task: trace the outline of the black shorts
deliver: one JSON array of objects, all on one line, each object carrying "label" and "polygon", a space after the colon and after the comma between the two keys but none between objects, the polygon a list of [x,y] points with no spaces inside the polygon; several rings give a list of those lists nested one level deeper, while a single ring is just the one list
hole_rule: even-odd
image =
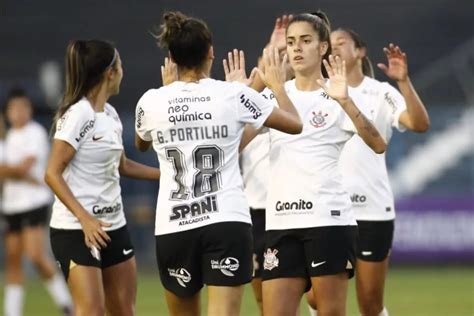
[{"label": "black shorts", "polygon": [[252,209],[251,207],[250,211],[252,222],[253,246],[254,244],[253,259],[254,272],[253,277],[256,278],[262,278],[263,262],[263,258],[265,243],[265,209]]},{"label": "black shorts", "polygon": [[48,220],[49,210],[49,204],[41,207],[25,212],[14,214],[3,214],[6,224],[6,232],[8,233],[19,232],[27,227],[46,226]]},{"label": "black shorts", "polygon": [[111,239],[106,248],[100,250],[98,255],[94,253],[91,249],[86,246],[84,239],[84,234],[82,230],[69,230],[50,228],[50,238],[52,251],[67,281],[70,268],[76,265],[89,266],[96,267],[102,269],[112,266],[127,260],[134,256],[134,251],[126,225],[116,230],[106,232]]},{"label": "black shorts", "polygon": [[301,277],[307,280],[307,290],[311,289],[311,277],[330,275],[334,275],[343,272],[348,272],[349,279],[353,277],[355,265],[355,247],[357,231],[357,226],[327,226],[302,229],[276,230],[270,230],[266,232],[266,237],[263,269],[263,279],[267,280],[279,278],[294,277]]},{"label": "black shorts", "polygon": [[358,230],[357,253],[357,258],[364,261],[376,262],[380,262],[384,260],[389,256],[392,245],[394,232],[394,220],[388,221],[358,221]]},{"label": "black shorts", "polygon": [[216,286],[238,286],[251,281],[253,268],[252,261],[252,254],[253,248],[251,230],[251,225],[240,222],[222,222],[185,231],[156,236],[156,253],[158,267],[162,284],[169,291],[180,297],[192,296],[202,288],[204,284]]}]

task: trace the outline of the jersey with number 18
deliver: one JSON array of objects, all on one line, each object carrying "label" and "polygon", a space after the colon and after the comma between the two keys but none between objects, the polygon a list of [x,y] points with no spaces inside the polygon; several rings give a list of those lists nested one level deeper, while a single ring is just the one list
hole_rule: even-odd
[{"label": "jersey with number 18", "polygon": [[157,154],[161,172],[160,185],[156,210],[155,235],[160,235],[188,230],[220,222],[251,222],[242,182],[238,161],[238,150],[245,123],[257,128],[261,127],[273,109],[273,105],[258,93],[240,83],[230,83],[209,79],[203,79],[197,82],[176,82],[158,89],[151,89],[142,96],[136,107],[136,132],[141,139],[152,142],[153,147]]}]

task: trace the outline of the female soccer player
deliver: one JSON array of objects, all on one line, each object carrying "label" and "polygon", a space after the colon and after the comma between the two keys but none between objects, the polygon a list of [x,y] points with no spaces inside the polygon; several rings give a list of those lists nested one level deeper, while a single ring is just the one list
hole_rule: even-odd
[{"label": "female soccer player", "polygon": [[72,302],[62,275],[56,271],[56,266],[48,256],[44,246],[45,238],[45,227],[48,217],[48,212],[52,199],[51,192],[42,179],[46,166],[49,147],[47,132],[43,127],[32,119],[33,110],[31,101],[24,91],[19,89],[14,89],[9,94],[6,104],[6,117],[10,127],[6,135],[3,159],[0,165],[0,178],[4,180],[2,209],[4,218],[6,222],[5,245],[6,258],[4,304],[4,314],[10,316],[22,315],[24,292],[23,288],[24,278],[22,267],[22,260],[23,254],[31,261],[43,280],[54,301],[63,311],[66,316],[72,311]]},{"label": "female soccer player", "polygon": [[[338,167],[338,162],[344,143],[357,133],[372,150],[378,153],[384,152],[386,145],[379,133],[363,113],[361,100],[348,89],[345,64],[340,57],[329,56],[329,62],[325,60],[330,51],[330,31],[328,19],[323,13],[314,14],[298,14],[290,20],[286,33],[288,57],[295,74],[295,79],[287,82],[285,87],[303,122],[303,132],[299,135],[287,135],[271,130],[270,135],[271,141],[270,158],[271,178],[266,207],[266,239],[263,278],[263,302],[265,315],[295,315],[302,295],[312,286],[318,308],[322,315],[344,315],[348,280],[352,276],[355,263],[356,222],[351,208],[350,197],[344,189]],[[328,81],[323,80],[322,60],[329,77]],[[267,98],[274,99],[271,93],[263,91]]]},{"label": "female soccer player", "polygon": [[106,312],[111,315],[134,315],[134,307],[136,292],[136,267],[133,248],[126,225],[120,189],[120,175],[141,179],[158,180],[160,175],[159,169],[142,165],[126,158],[122,143],[122,124],[116,111],[107,101],[110,96],[118,94],[123,73],[119,53],[112,44],[99,40],[76,40],[69,43],[66,54],[66,90],[62,104],[57,113],[54,128],[54,140],[45,177],[46,181],[56,195],[51,222],[51,243],[54,254],[68,282],[75,305],[75,315],[102,315]]},{"label": "female soccer player", "polygon": [[264,82],[273,92],[280,108],[274,107],[258,93],[242,84],[218,81],[209,78],[212,62],[214,57],[211,32],[202,20],[186,16],[178,12],[168,12],[164,14],[158,39],[160,44],[168,49],[171,59],[177,66],[179,80],[160,88],[147,91],[138,102],[136,112],[136,145],[141,150],[146,150],[152,145],[157,154],[162,174],[157,205],[156,228],[156,252],[161,281],[164,287],[170,315],[200,315],[199,293],[205,283],[208,287],[208,315],[238,315],[243,292],[243,284],[250,282],[252,275],[252,238],[248,206],[242,187],[242,181],[238,164],[238,150],[246,123],[258,129],[263,125],[293,134],[300,133],[302,125],[295,109],[284,89],[284,69],[277,52],[271,48],[264,53],[265,72],[259,72]]},{"label": "female soccer player", "polygon": [[[390,187],[385,160],[385,154],[377,155],[366,146],[360,137],[354,136],[345,146],[340,159],[340,166],[344,181],[349,191],[358,224],[359,232],[357,250],[357,260],[356,287],[360,313],[365,316],[388,315],[383,303],[384,284],[388,266],[390,249],[392,245],[395,215],[393,194]],[[388,144],[394,127],[402,132],[406,129],[416,132],[426,132],[429,127],[429,116],[409,78],[406,54],[397,46],[393,44],[384,49],[389,65],[378,64],[379,68],[391,79],[396,81],[400,92],[387,83],[373,79],[373,74],[367,55],[367,47],[357,33],[348,29],[339,29],[331,33],[331,43],[334,53],[346,61],[348,84],[362,95],[365,103],[373,114],[374,124]]]}]

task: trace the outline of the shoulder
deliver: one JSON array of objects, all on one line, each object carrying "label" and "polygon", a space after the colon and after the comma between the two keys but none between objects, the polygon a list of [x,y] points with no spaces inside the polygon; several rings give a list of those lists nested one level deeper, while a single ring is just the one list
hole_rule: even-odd
[{"label": "shoulder", "polygon": [[46,128],[42,126],[42,125],[35,121],[31,121],[28,125],[28,131],[29,133],[43,137],[43,136],[47,136],[47,132]]},{"label": "shoulder", "polygon": [[120,118],[117,111],[116,110],[111,104],[107,103],[106,104],[104,110],[109,115],[114,119],[116,120],[120,120]]}]

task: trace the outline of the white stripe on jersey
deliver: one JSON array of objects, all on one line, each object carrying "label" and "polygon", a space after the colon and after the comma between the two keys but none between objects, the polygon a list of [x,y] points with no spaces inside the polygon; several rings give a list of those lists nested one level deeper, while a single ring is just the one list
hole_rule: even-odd
[{"label": "white stripe on jersey", "polygon": [[[118,114],[110,104],[106,104],[103,112],[95,112],[87,99],[85,97],[77,103],[71,106],[58,122],[54,138],[65,141],[77,150],[75,155],[63,173],[63,177],[78,201],[90,214],[99,219],[113,225],[103,229],[107,230],[115,230],[125,225],[126,221],[124,215],[121,194],[119,170],[120,159],[123,152],[122,135],[122,125]],[[82,229],[79,221],[56,196],[50,226],[59,229]]]},{"label": "white stripe on jersey", "polygon": [[[356,135],[346,144],[340,158],[340,169],[343,175],[344,182],[350,194],[355,213],[356,219],[373,221],[390,220],[395,218],[394,202],[386,167],[385,154],[376,154],[366,145],[360,137]],[[402,112],[406,110],[406,104],[402,95],[394,88],[387,83],[380,82],[366,76],[361,84],[355,88],[362,96],[365,103],[373,114],[375,126],[388,144],[392,135],[392,127],[402,131],[406,129],[399,124],[399,118]]]},{"label": "white stripe on jersey", "polygon": [[[298,135],[287,135],[274,130],[270,130],[271,146],[270,155],[271,177],[266,207],[266,230],[275,230],[327,226],[356,225],[349,197],[343,186],[342,179],[338,169],[339,156],[343,146],[357,130],[350,119],[337,102],[329,98],[322,89],[314,91],[300,91],[296,89],[295,80],[287,82],[285,86],[288,94],[298,111],[303,123],[303,132]],[[369,114],[356,93],[349,88],[349,93],[354,102],[364,114],[370,118]],[[273,99],[271,93],[268,98]]]},{"label": "white stripe on jersey", "polygon": [[261,127],[274,108],[271,104],[255,91],[239,83],[230,83],[208,79],[203,79],[198,82],[176,82],[158,89],[153,89],[146,92],[138,102],[136,112],[136,132],[144,140],[152,141],[159,161],[161,170],[160,187],[157,204],[155,234],[160,235],[187,230],[219,222],[234,221],[251,223],[248,206],[243,190],[242,180],[238,163],[238,149],[245,124],[250,124],[257,128]]}]

